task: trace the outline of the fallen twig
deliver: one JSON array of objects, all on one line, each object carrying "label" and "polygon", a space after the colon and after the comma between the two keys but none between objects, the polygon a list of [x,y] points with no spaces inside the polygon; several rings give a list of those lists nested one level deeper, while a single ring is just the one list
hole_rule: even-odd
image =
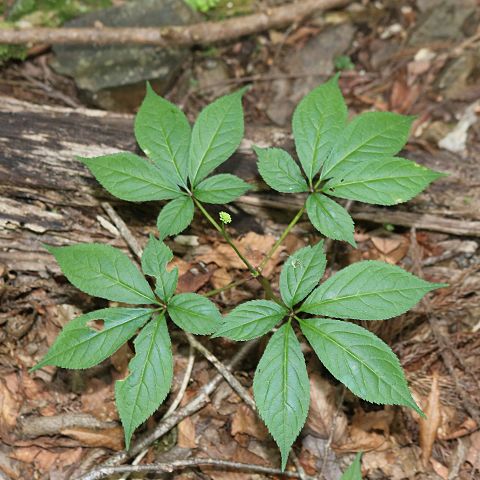
[{"label": "fallen twig", "polygon": [[82,413],[68,413],[53,416],[27,417],[21,422],[21,431],[23,436],[29,438],[34,438],[46,435],[58,435],[63,430],[72,428],[105,429],[119,426],[116,422],[105,422],[97,419],[91,415]]},{"label": "fallen twig", "polygon": [[221,470],[229,470],[244,471],[274,475],[290,478],[300,478],[299,473],[290,472],[258,465],[240,463],[222,460],[210,459],[203,459],[199,458],[197,459],[176,461],[169,463],[161,463],[146,465],[111,467],[103,467],[81,478],[84,480],[99,480],[111,475],[126,473],[170,473],[176,470],[201,466],[211,466]]},{"label": "fallen twig", "polygon": [[133,253],[141,260],[142,250],[138,242],[131,232],[127,225],[108,202],[102,202],[101,206],[105,211],[108,215]]},{"label": "fallen twig", "polygon": [[211,362],[233,389],[248,406],[254,411],[256,411],[255,403],[253,399],[246,390],[225,365],[211,352],[192,335],[186,332],[186,337],[191,345],[206,357],[209,362]]},{"label": "fallen twig", "polygon": [[343,405],[345,394],[345,388],[343,387],[337,406],[336,410],[332,419],[332,421],[328,439],[324,447],[324,453],[321,466],[318,475],[318,479],[321,480],[324,476],[324,472],[326,467],[328,456],[328,450],[330,449],[333,439],[335,433],[336,423],[338,416]]},{"label": "fallen twig", "polygon": [[133,27],[121,28],[104,27],[98,28],[40,28],[18,29],[0,29],[0,44],[28,44],[33,43],[56,44],[94,44],[98,45],[117,44],[130,44],[153,45],[161,47],[184,46],[190,46],[198,44],[206,44],[233,39],[274,28],[281,28],[300,21],[318,11],[346,6],[352,0],[302,0],[248,15],[215,22],[206,22],[183,26],[171,26],[155,28],[137,28]]}]

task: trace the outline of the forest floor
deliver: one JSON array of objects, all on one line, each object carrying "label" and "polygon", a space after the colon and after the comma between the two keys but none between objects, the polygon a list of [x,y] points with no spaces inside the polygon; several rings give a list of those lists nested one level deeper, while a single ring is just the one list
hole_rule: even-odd
[{"label": "forest floor", "polygon": [[[191,121],[209,101],[248,83],[244,104],[248,131],[234,162],[226,166],[257,186],[254,193],[231,206],[232,233],[251,262],[258,264],[295,212],[296,201],[267,191],[254,171],[253,142],[291,146],[290,119],[294,106],[308,91],[341,69],[340,85],[352,115],[367,110],[388,110],[417,117],[404,155],[449,174],[414,201],[398,207],[370,209],[352,205],[358,249],[336,242],[329,247],[327,275],[360,259],[377,259],[398,265],[431,281],[447,282],[450,286],[433,294],[407,314],[393,320],[366,325],[385,340],[399,356],[414,395],[431,420],[424,422],[408,409],[373,405],[355,398],[332,378],[304,343],[304,351],[311,380],[311,407],[306,425],[293,447],[298,462],[290,462],[286,470],[298,473],[298,463],[311,477],[336,480],[358,451],[363,451],[362,470],[365,479],[474,479],[480,476],[480,129],[480,8],[476,0],[354,1],[349,7],[312,16],[302,23],[213,46],[193,48],[180,58],[164,95],[184,108]],[[76,479],[123,450],[123,436],[114,402],[114,381],[125,376],[133,345],[127,345],[98,367],[80,372],[47,367],[32,374],[27,371],[43,356],[64,324],[78,314],[108,304],[88,297],[70,286],[40,244],[86,241],[108,242],[129,252],[128,237],[122,234],[121,221],[143,248],[154,227],[158,203],[135,206],[107,197],[84,169],[74,164],[74,154],[95,155],[107,148],[136,149],[131,126],[141,90],[138,85],[115,87],[98,97],[77,87],[73,79],[56,72],[52,66],[56,54],[47,46],[30,50],[24,60],[9,60],[0,65],[0,419],[0,479]],[[280,455],[260,419],[225,381],[220,381],[200,406],[148,446],[137,462],[152,463],[205,457],[278,468]],[[223,287],[238,278],[245,283],[211,297],[225,312],[241,301],[258,298],[263,294],[216,232],[198,218],[189,230],[170,241],[180,273],[179,291],[205,292]],[[173,416],[203,392],[218,370],[172,325],[175,366],[173,390],[160,410],[137,431],[137,440],[165,423],[162,418],[185,382],[187,387]],[[320,237],[306,222],[300,222],[264,271],[277,289],[280,268],[289,254]],[[270,475],[200,466],[154,478],[227,480],[281,478]],[[253,374],[265,344],[261,342],[232,371],[250,394]],[[225,365],[242,346],[224,339],[199,338]],[[98,111],[107,98],[113,112]]]}]

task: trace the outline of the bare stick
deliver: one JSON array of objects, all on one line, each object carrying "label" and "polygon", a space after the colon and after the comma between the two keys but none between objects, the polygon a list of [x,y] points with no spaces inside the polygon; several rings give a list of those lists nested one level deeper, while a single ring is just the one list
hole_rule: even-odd
[{"label": "bare stick", "polygon": [[343,388],[337,406],[336,410],[333,417],[328,439],[325,445],[324,449],[322,462],[318,477],[319,480],[322,480],[324,473],[325,468],[327,463],[328,453],[332,443],[335,431],[337,419],[343,404],[345,393],[345,388]]},{"label": "bare stick", "polygon": [[190,46],[200,44],[206,44],[233,39],[274,28],[281,28],[300,21],[318,11],[346,6],[352,0],[302,0],[241,17],[237,17],[215,22],[206,22],[184,26],[171,26],[155,28],[113,28],[109,27],[93,28],[54,28],[0,29],[0,44],[28,44],[33,43],[56,44],[91,44],[102,45],[113,44],[122,45],[129,44],[152,45],[161,47],[184,46]]},{"label": "bare stick", "polygon": [[195,354],[193,346],[190,346],[189,351],[189,356],[186,370],[178,393],[176,397],[165,414],[162,419],[166,418],[172,414],[176,410],[180,404],[183,398],[189,383],[194,364]]},{"label": "bare stick", "polygon": [[131,232],[128,227],[120,216],[116,212],[111,205],[107,202],[103,202],[101,205],[112,221],[131,250],[138,258],[140,261],[142,254],[142,250],[138,242]]},{"label": "bare stick", "polygon": [[[191,416],[206,405],[209,401],[209,395],[212,394],[223,379],[222,374],[217,374],[214,378],[200,389],[198,395],[186,405],[175,412],[160,423],[157,426],[154,430],[145,434],[136,442],[133,445],[129,451],[118,452],[100,465],[100,468],[111,466],[118,465],[134,457],[169,431],[185,418]],[[233,368],[240,363],[259,342],[259,340],[253,340],[243,345],[240,350],[236,353],[228,367]],[[88,473],[79,480],[90,480],[97,477],[90,477]]]},{"label": "bare stick", "polygon": [[290,452],[290,457],[291,459],[294,464],[299,476],[300,480],[307,480],[310,478],[306,473],[303,468],[296,454],[292,448]]},{"label": "bare stick", "polygon": [[229,470],[244,471],[274,475],[290,478],[300,478],[299,473],[290,472],[258,465],[240,463],[222,460],[196,458],[198,459],[176,461],[169,463],[160,463],[147,465],[133,466],[109,467],[103,467],[81,478],[84,480],[99,480],[115,474],[128,473],[170,473],[176,470],[201,466],[211,466],[221,470]]},{"label": "bare stick", "polygon": [[232,388],[249,407],[254,411],[256,411],[255,403],[253,399],[247,391],[224,364],[211,352],[192,335],[190,333],[184,332],[190,344],[209,360],[226,380]]}]

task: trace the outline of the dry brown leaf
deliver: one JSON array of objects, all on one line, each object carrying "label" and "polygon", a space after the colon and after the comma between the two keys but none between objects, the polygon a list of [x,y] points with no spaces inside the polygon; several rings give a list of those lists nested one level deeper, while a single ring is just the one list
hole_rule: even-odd
[{"label": "dry brown leaf", "polygon": [[247,405],[240,405],[236,410],[233,416],[233,419],[231,427],[231,432],[234,437],[237,434],[247,434],[260,440],[265,440],[268,435],[268,431],[263,422],[259,419],[257,414],[253,412]]},{"label": "dry brown leaf", "polygon": [[466,461],[470,463],[473,468],[480,471],[480,431],[476,431],[478,432],[473,433],[470,437],[471,444],[466,457]]},{"label": "dry brown leaf", "polygon": [[195,269],[191,269],[179,277],[177,288],[177,293],[196,292],[202,287],[210,280],[211,274],[210,272],[200,273]]},{"label": "dry brown leaf", "polygon": [[[239,250],[249,261],[254,266],[258,265],[263,259],[275,242],[275,238],[271,235],[261,235],[254,232],[250,232],[244,236],[233,240]],[[247,270],[247,268],[237,255],[227,243],[220,243],[209,252],[197,257],[197,260],[206,263],[215,263],[219,268]],[[275,266],[278,262],[280,253],[283,248],[279,248],[266,267],[263,272],[264,276],[269,276]]]},{"label": "dry brown leaf", "polygon": [[367,412],[360,409],[356,411],[352,419],[352,425],[361,429],[367,432],[374,431],[379,431],[384,432],[387,437],[390,433],[390,427],[394,419],[394,413],[393,409],[387,409],[387,407],[383,410]]},{"label": "dry brown leaf", "polygon": [[177,445],[182,448],[197,448],[196,438],[195,425],[191,417],[187,417],[178,424],[178,436]]},{"label": "dry brown leaf", "polygon": [[59,452],[56,452],[33,446],[31,447],[21,447],[17,448],[9,455],[10,457],[23,462],[34,465],[36,469],[42,472],[49,472],[55,469],[63,468],[79,461],[82,454],[82,448],[75,448],[63,449]]},{"label": "dry brown leaf", "polygon": [[[217,468],[213,469],[208,467],[201,467],[201,470],[214,480],[256,480],[260,476],[257,474],[244,472],[224,471],[218,470]],[[267,462],[252,452],[247,449],[242,447],[237,444],[236,448],[232,456],[227,457],[232,461],[247,464],[260,465],[266,465]]]},{"label": "dry brown leaf", "polygon": [[116,352],[114,352],[110,358],[111,363],[115,369],[120,375],[122,377],[126,377],[128,370],[128,365],[130,361],[134,354],[128,343],[123,344]]},{"label": "dry brown leaf", "polygon": [[89,380],[87,391],[81,395],[82,412],[89,413],[101,420],[109,421],[118,419],[118,413],[115,405],[113,384],[107,384],[99,379],[93,378]]},{"label": "dry brown leaf", "polygon": [[103,447],[115,450],[122,450],[124,447],[124,438],[123,429],[120,427],[115,427],[101,430],[84,428],[80,428],[68,428],[60,431],[61,434],[77,440],[82,444],[91,447]]},{"label": "dry brown leaf", "polygon": [[438,461],[433,458],[430,458],[429,461],[433,469],[438,476],[445,480],[448,480],[449,476],[449,471],[447,467]]},{"label": "dry brown leaf", "polygon": [[369,259],[385,261],[391,264],[395,264],[402,260],[408,252],[409,246],[409,242],[406,237],[399,235],[392,235],[388,237],[371,236],[371,240],[376,249],[369,252]]},{"label": "dry brown leaf", "polygon": [[[328,438],[331,432],[333,421],[337,412],[338,406],[336,398],[336,389],[326,380],[316,373],[310,376],[310,407],[306,425],[306,429],[315,436],[322,438]],[[347,425],[346,415],[342,411],[338,411],[335,421],[335,428],[333,436],[333,443],[339,443],[346,431]]]},{"label": "dry brown leaf", "polygon": [[168,270],[175,268],[173,267],[177,267],[179,271],[179,277],[183,275],[187,272],[188,272],[192,265],[184,260],[178,257],[174,257],[170,263],[168,265]]},{"label": "dry brown leaf", "polygon": [[233,276],[228,272],[226,268],[220,268],[215,270],[211,278],[211,282],[214,289],[217,289],[225,287],[225,286],[230,284],[233,280]]},{"label": "dry brown leaf", "polygon": [[19,390],[18,377],[16,373],[12,373],[0,378],[0,437],[5,441],[10,436],[16,425],[22,404],[22,401],[19,394]]},{"label": "dry brown leaf", "polygon": [[391,444],[388,438],[375,432],[368,432],[360,428],[351,425],[348,432],[348,437],[346,441],[334,446],[336,452],[357,452],[362,451],[366,452],[374,450],[383,450],[389,448]]},{"label": "dry brown leaf", "polygon": [[434,372],[432,382],[431,390],[424,409],[425,414],[427,418],[419,418],[419,441],[422,452],[422,461],[426,467],[431,456],[433,445],[437,437],[437,432],[441,424],[442,420],[440,397],[440,391],[438,377],[438,372]]},{"label": "dry brown leaf", "polygon": [[365,478],[386,478],[389,480],[403,480],[413,478],[412,474],[419,474],[423,469],[420,459],[420,453],[418,447],[414,446],[401,448],[396,444],[393,448],[383,451],[376,451],[366,452],[362,458],[362,471],[366,472]]},{"label": "dry brown leaf", "polygon": [[211,263],[215,263],[218,267],[228,269],[246,269],[244,264],[231,248],[228,244],[222,244],[217,245],[209,252],[196,257],[196,260],[201,261],[207,264]]},{"label": "dry brown leaf", "polygon": [[[478,425],[473,419],[469,417],[459,426],[455,430],[451,431],[449,429],[445,431],[445,429],[443,425],[440,427],[437,433],[437,438],[440,440],[451,440],[463,437],[470,434],[478,429]],[[442,406],[444,411],[447,410],[448,413],[449,408]],[[450,418],[447,416],[443,415],[444,418]]]},{"label": "dry brown leaf", "polygon": [[374,245],[380,252],[384,254],[388,254],[392,252],[400,246],[401,242],[398,238],[381,237],[371,236],[371,240]]},{"label": "dry brown leaf", "polygon": [[369,451],[379,449],[384,450],[390,448],[392,443],[390,435],[390,426],[393,422],[394,416],[393,410],[386,409],[372,412],[365,412],[362,410],[357,410],[353,416],[351,425],[348,432],[348,436],[346,441],[339,445],[335,445],[335,449],[339,451],[346,452]]}]

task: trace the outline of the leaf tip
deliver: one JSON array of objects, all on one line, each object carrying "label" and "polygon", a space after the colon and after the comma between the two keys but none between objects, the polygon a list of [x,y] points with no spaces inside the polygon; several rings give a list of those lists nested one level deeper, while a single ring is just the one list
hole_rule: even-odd
[{"label": "leaf tip", "polygon": [[246,92],[250,90],[251,86],[252,85],[247,85],[239,89],[235,92],[234,91],[234,96],[235,94],[238,95],[241,99]]},{"label": "leaf tip", "polygon": [[132,433],[128,428],[128,431],[124,425],[124,433],[125,445],[125,449],[127,452],[130,448],[130,445],[131,441]]},{"label": "leaf tip", "polygon": [[156,93],[153,88],[150,81],[146,81],[146,96],[151,95],[156,95]]},{"label": "leaf tip", "polygon": [[88,160],[90,160],[89,158],[80,156],[79,155],[75,155],[74,158],[75,160],[88,165]]},{"label": "leaf tip", "polygon": [[41,368],[45,365],[43,361],[41,361],[35,365],[28,370],[28,371],[30,374],[33,373]]},{"label": "leaf tip", "polygon": [[41,246],[51,254],[55,256],[55,251],[62,247],[57,247],[43,243],[42,242]]},{"label": "leaf tip", "polygon": [[290,450],[289,448],[285,450],[284,449],[280,449],[281,457],[281,470],[284,471],[285,471],[289,455],[289,450]]}]

